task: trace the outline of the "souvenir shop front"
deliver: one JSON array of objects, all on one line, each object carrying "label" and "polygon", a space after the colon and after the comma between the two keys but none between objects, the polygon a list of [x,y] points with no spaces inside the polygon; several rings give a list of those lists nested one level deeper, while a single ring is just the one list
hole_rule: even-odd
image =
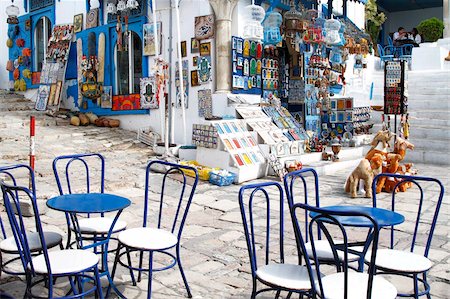
[{"label": "souvenir shop front", "polygon": [[[197,162],[203,165],[216,166],[237,173],[239,182],[260,177],[273,171],[281,177],[288,171],[299,168],[309,153],[317,153],[322,160],[338,161],[340,148],[358,145],[367,140],[372,125],[370,121],[371,108],[358,105],[358,99],[346,96],[346,78],[348,61],[352,60],[352,72],[364,69],[372,45],[369,38],[346,18],[326,18],[316,9],[318,5],[296,3],[292,0],[264,5],[249,5],[243,8],[242,15],[246,17],[242,25],[243,31],[241,36],[232,36],[231,41],[232,94],[227,96],[227,102],[235,103],[231,109],[226,110],[231,119],[208,121],[194,126],[193,142],[197,147]],[[222,102],[216,94],[213,98],[213,113]]]},{"label": "souvenir shop front", "polygon": [[[170,1],[122,0],[91,1],[25,0],[24,12],[8,25],[9,69],[11,88],[20,91],[35,89],[36,109],[56,114],[62,107],[78,113],[87,113],[119,119],[122,127],[139,131],[139,137],[156,148],[155,141],[196,146],[194,153],[191,157],[198,163],[211,167],[218,167],[235,173],[239,182],[260,177],[273,170],[279,175],[300,165],[302,155],[312,152],[321,153],[328,146],[328,150],[358,144],[357,135],[369,133],[370,108],[357,106],[358,99],[346,97],[346,66],[349,60],[354,60],[353,69],[362,69],[371,46],[367,38],[346,18],[326,19],[318,9],[316,1],[240,1],[229,13],[231,36],[224,39],[225,18],[221,16],[220,1],[182,1],[175,7],[169,6]],[[223,81],[228,81],[230,93],[214,93],[214,86],[223,86]],[[218,66],[224,57],[230,57],[226,64],[227,72],[220,73],[225,64]],[[222,74],[230,74],[228,79]]]}]

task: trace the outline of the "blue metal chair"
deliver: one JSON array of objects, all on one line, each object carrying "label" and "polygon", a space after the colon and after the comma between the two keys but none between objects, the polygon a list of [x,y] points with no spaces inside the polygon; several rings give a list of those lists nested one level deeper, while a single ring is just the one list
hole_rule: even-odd
[{"label": "blue metal chair", "polygon": [[[0,175],[3,175],[5,180],[13,186],[19,186],[19,180],[21,184],[25,184],[30,185],[32,194],[36,197],[36,192],[34,172],[29,166],[22,164],[16,164],[18,165],[0,166]],[[9,265],[20,259],[19,252],[13,236],[7,237],[6,231],[2,220],[0,216],[0,226],[3,239],[0,243],[0,254],[11,255],[16,256],[1,263],[1,271],[11,275],[25,275],[25,270],[18,272],[9,268]],[[27,241],[29,245],[31,253],[34,255],[39,254],[42,250],[42,245],[39,240],[39,234],[36,232],[29,232]],[[47,248],[52,248],[58,246],[62,249],[63,248],[61,235],[55,232],[44,232],[45,241],[46,241]],[[16,198],[18,195],[16,191]]]},{"label": "blue metal chair", "polygon": [[[305,258],[307,267],[312,271],[312,266],[309,258],[314,260],[317,283],[314,284],[314,293],[318,295],[322,298],[365,298],[369,299],[374,298],[392,299],[396,298],[397,291],[392,284],[380,276],[375,276],[375,262],[377,251],[379,233],[378,224],[372,217],[363,213],[354,211],[339,211],[326,208],[320,208],[314,207],[304,204],[299,203],[293,205],[291,211],[297,238],[302,243],[300,245],[303,249],[305,246],[297,215],[305,213],[312,215],[308,232],[311,241],[312,257]],[[372,248],[368,273],[357,272],[349,271],[350,253],[350,239],[359,238],[365,234],[358,233],[356,228],[349,229],[341,223],[340,217],[348,218],[351,217],[362,217],[371,222],[374,230],[373,234],[368,234],[365,241]],[[322,262],[320,260],[319,248],[317,248],[317,234],[314,230],[315,224],[321,229],[332,251],[333,257],[335,261],[336,273],[323,275],[320,270]],[[341,260],[341,253],[343,256],[343,263]],[[338,236],[338,239],[331,236]]]},{"label": "blue metal chair", "polygon": [[414,45],[410,44],[405,44],[401,46],[401,51],[400,60],[404,60],[407,61],[408,65],[410,65],[412,60],[412,50],[414,47]]},{"label": "blue metal chair", "polygon": [[[444,194],[444,185],[438,180],[430,177],[410,176],[395,174],[382,173],[375,177],[372,186],[372,190],[376,190],[376,186],[379,179],[386,176],[388,180],[394,180],[398,183],[393,187],[395,192],[402,184],[409,184],[413,187],[406,192],[410,193],[418,189],[419,196],[415,197],[411,194],[408,198],[409,206],[411,207],[415,206],[417,210],[417,214],[411,219],[414,225],[414,229],[409,249],[396,249],[394,245],[396,244],[398,239],[395,238],[395,231],[393,227],[390,230],[390,246],[386,249],[379,249],[377,254],[376,265],[377,273],[392,274],[407,277],[412,279],[414,286],[414,294],[398,294],[402,297],[412,297],[416,298],[425,295],[430,299],[430,285],[428,284],[426,274],[433,264],[428,257],[434,232],[436,225]],[[425,207],[424,209],[425,191],[430,189],[432,184],[437,187],[438,193],[435,198],[426,198],[426,203],[433,203],[432,207],[426,208],[434,210],[431,221],[428,218],[424,219]],[[397,194],[393,191],[391,201],[390,208],[394,211],[396,206]],[[376,192],[373,195],[373,206],[377,207],[377,197]],[[424,286],[424,291],[419,291],[419,282]],[[426,189],[422,185],[427,184]],[[420,274],[423,278],[418,278]],[[421,234],[426,237],[420,237]]]},{"label": "blue metal chair", "polygon": [[[4,202],[11,228],[22,265],[25,270],[26,280],[26,288],[24,298],[44,298],[33,292],[33,288],[41,283],[45,283],[48,288],[48,293],[47,298],[55,298],[53,293],[55,279],[61,277],[68,277],[73,295],[64,297],[65,298],[80,298],[95,292],[99,298],[103,298],[99,274],[97,266],[99,259],[94,253],[82,250],[61,250],[49,252],[46,242],[40,219],[35,194],[26,187],[7,185],[0,181],[0,186],[2,191]],[[33,257],[31,248],[29,228],[25,227],[20,201],[27,197],[31,202],[35,217],[36,229],[39,236],[39,241],[42,245],[41,254]],[[85,291],[80,286],[76,287],[75,281],[79,281],[81,278],[92,279],[95,286]],[[93,272],[93,278],[87,275],[86,272]]]},{"label": "blue metal chair", "polygon": [[[149,163],[146,169],[145,194],[144,202],[143,223],[142,227],[128,229],[120,233],[118,237],[119,242],[112,272],[112,278],[114,278],[117,265],[119,263],[128,269],[138,271],[138,281],[140,281],[141,273],[147,271],[149,277],[147,298],[151,298],[152,286],[152,278],[153,272],[161,271],[169,269],[178,264],[188,297],[193,298],[181,263],[180,250],[180,242],[183,230],[191,203],[198,183],[198,175],[197,170],[191,167],[163,161],[155,160]],[[147,220],[150,209],[149,197],[151,193],[150,174],[154,169],[163,169],[163,174],[159,202],[159,208],[156,212],[156,223],[155,227],[148,227]],[[181,176],[181,184],[179,194],[169,194],[168,195],[167,186],[170,176]],[[154,254],[161,254],[172,259],[171,263],[160,268],[153,268],[153,260]],[[179,195],[179,198],[174,202],[176,209],[172,216],[164,208],[164,218],[163,215],[163,208],[171,198],[165,198],[166,195],[175,198]],[[132,266],[129,256],[129,252],[139,252],[139,263],[138,267]],[[189,191],[187,187],[187,177],[184,171],[188,171],[195,174],[194,181]],[[143,256],[144,252],[149,254],[148,268],[143,267]],[[137,285],[133,273],[131,272],[132,285]],[[120,258],[127,253],[127,265]],[[121,248],[127,249],[124,252],[120,253]],[[171,252],[175,248],[175,253]]]},{"label": "blue metal chair", "polygon": [[[57,184],[60,195],[84,192],[89,193],[93,192],[104,193],[105,167],[105,159],[101,154],[95,153],[89,153],[87,154],[79,154],[67,155],[58,157],[53,160],[53,171]],[[99,241],[107,235],[114,219],[109,217],[105,217],[102,213],[101,217],[90,217],[77,220],[83,240],[88,240]],[[68,231],[68,235],[66,248],[70,248],[73,244],[71,240],[71,234],[74,229],[74,225],[72,225],[69,215],[66,212],[66,216]],[[126,229],[127,223],[119,220],[115,224],[113,233],[117,233]],[[71,179],[78,179],[82,181],[75,183]],[[99,170],[94,169],[94,164]]]},{"label": "blue metal chair", "polygon": [[392,37],[389,35],[387,37],[389,47],[390,46],[394,46]]},{"label": "blue metal chair", "polygon": [[[252,184],[241,187],[239,194],[239,202],[250,261],[253,286],[252,290],[251,299],[255,298],[258,294],[268,291],[276,291],[278,297],[281,291],[287,291],[290,298],[291,293],[298,293],[301,295],[313,296],[311,281],[314,281],[313,274],[310,268],[296,264],[289,264],[284,262],[284,204],[283,191],[281,185],[275,182],[265,182],[267,183]],[[279,205],[279,219],[271,218],[271,210],[274,203]],[[271,200],[268,189],[275,190],[278,194]],[[255,227],[255,221],[265,221],[265,226],[261,227]],[[275,229],[279,231],[279,235],[271,238],[271,230]],[[258,281],[268,287],[257,290]],[[264,208],[257,209],[256,203],[259,207],[263,204]],[[297,246],[298,255],[301,248]],[[276,223],[274,225],[270,224],[272,220]],[[275,225],[279,222],[279,228]],[[256,239],[260,240],[256,245]],[[280,251],[276,251],[277,246]],[[258,201],[262,198],[262,202]],[[297,241],[297,245],[301,243]],[[261,260],[261,256],[265,257]],[[274,252],[272,256],[270,254]]]},{"label": "blue metal chair", "polygon": [[385,62],[388,61],[392,61],[394,57],[394,55],[392,54],[386,54],[384,48],[379,44],[377,44],[378,51],[380,59],[380,68],[382,68]]}]

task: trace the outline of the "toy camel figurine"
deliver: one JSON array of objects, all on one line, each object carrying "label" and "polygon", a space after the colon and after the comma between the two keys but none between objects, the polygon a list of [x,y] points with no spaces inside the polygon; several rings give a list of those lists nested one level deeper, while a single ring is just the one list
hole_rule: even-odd
[{"label": "toy camel figurine", "polygon": [[362,159],[358,166],[355,169],[348,178],[346,182],[345,191],[350,193],[351,198],[357,198],[357,190],[359,185],[359,181],[362,180],[364,181],[365,197],[370,199],[372,196],[372,183],[374,178],[377,174],[381,173],[382,164],[384,160],[384,155],[376,153],[372,156],[371,160],[366,159]]}]

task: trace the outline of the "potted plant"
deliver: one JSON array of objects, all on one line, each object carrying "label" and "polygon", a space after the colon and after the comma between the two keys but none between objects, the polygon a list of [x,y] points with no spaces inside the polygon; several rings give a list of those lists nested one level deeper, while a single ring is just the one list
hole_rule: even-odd
[{"label": "potted plant", "polygon": [[385,22],[387,18],[383,12],[378,12],[378,8],[377,5],[376,0],[369,0],[365,7],[365,12],[366,24],[365,31],[370,35],[376,54],[378,50],[376,45],[378,42],[378,37],[381,29],[381,25]]},{"label": "potted plant", "polygon": [[423,20],[417,27],[419,34],[423,37],[425,41],[430,42],[434,42],[441,38],[443,36],[443,32],[444,26],[443,21],[435,17],[425,20]]}]

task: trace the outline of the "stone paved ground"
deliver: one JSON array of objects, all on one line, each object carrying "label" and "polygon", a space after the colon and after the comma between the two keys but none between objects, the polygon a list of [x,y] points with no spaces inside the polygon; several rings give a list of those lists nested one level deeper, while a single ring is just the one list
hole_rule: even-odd
[{"label": "stone paved ground", "polygon": [[[218,187],[201,182],[197,189],[183,235],[182,246],[183,263],[194,298],[249,298],[251,288],[250,269],[237,197],[240,186]],[[135,142],[136,134],[124,130],[89,127],[73,127],[65,125],[63,121],[41,115],[37,116],[37,191],[40,201],[55,195],[57,191],[51,169],[51,162],[55,156],[69,153],[100,152],[107,158],[106,191],[129,197],[133,204],[123,212],[121,219],[128,221],[128,227],[140,227],[142,219],[143,191],[145,167],[152,153],[147,147]],[[16,98],[8,97],[4,100],[0,95],[0,165],[27,161],[28,147],[28,130],[29,104]],[[449,204],[447,196],[443,204],[433,240],[430,258],[436,263],[429,273],[433,298],[441,299],[448,298],[450,253],[449,232]],[[321,205],[345,204],[371,204],[370,200],[364,198],[350,199],[343,193],[343,183],[350,170],[344,170],[331,175],[320,177]],[[153,280],[153,298],[183,298],[186,294],[177,268],[156,273]],[[406,243],[411,237],[414,202],[413,191],[401,194],[397,210],[406,216],[407,220],[404,224],[397,226],[400,247],[406,248]],[[116,277],[117,285],[127,298],[146,298],[147,280],[145,275],[140,283],[135,287],[131,285],[129,273],[120,267]],[[56,231],[65,234],[65,221],[60,212],[49,210],[41,217],[46,230]],[[8,292],[18,298],[23,296],[24,281],[3,274],[0,283],[0,289]],[[425,165],[416,165],[422,175],[440,178],[448,190],[449,182],[448,168],[439,166]],[[296,262],[296,255],[290,222],[286,221],[286,261]],[[431,196],[424,202],[425,214],[425,222],[429,223],[432,214],[431,210],[435,199]],[[179,186],[178,180],[171,180],[168,194],[175,193]],[[388,206],[389,194],[381,194],[379,206]],[[63,294],[68,286],[62,281],[57,284],[58,294]],[[401,281],[395,279],[396,286],[403,288],[410,288]],[[382,246],[388,243],[388,235],[384,233],[381,240]],[[430,186],[425,189],[432,195],[436,195],[436,189]],[[425,232],[419,236],[424,237],[430,226],[424,226]],[[273,294],[268,294],[259,298],[273,298]],[[160,176],[156,175],[151,179],[160,180]],[[276,215],[276,204],[272,214]],[[5,212],[0,213],[5,220]],[[169,210],[174,207],[169,203]]]}]

